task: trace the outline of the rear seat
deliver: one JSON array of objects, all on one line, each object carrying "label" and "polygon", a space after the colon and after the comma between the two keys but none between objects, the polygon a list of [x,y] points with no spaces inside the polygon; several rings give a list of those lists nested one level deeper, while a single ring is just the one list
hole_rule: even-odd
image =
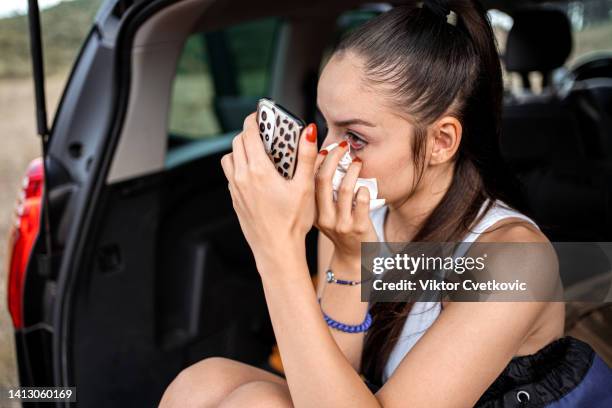
[{"label": "rear seat", "polygon": [[[549,85],[552,71],[564,64],[571,51],[572,45],[570,24],[564,13],[553,9],[538,8],[521,11],[514,14],[514,24],[508,36],[505,59],[506,70],[522,75],[525,92],[506,99],[504,104],[501,143],[502,153],[522,180],[533,215],[549,238],[554,241],[610,241],[612,234],[610,227],[609,191],[610,169],[605,159],[594,157],[593,143],[588,140],[592,135],[584,130],[584,124],[578,119],[582,114],[577,106],[575,94],[562,95]],[[541,72],[544,88],[540,94],[534,94],[528,76],[530,72]]]},{"label": "rear seat", "polygon": [[573,85],[565,99],[574,109],[577,115],[585,147],[588,157],[598,160],[604,160],[607,162],[612,162],[612,78],[602,78],[594,77],[576,81]]}]

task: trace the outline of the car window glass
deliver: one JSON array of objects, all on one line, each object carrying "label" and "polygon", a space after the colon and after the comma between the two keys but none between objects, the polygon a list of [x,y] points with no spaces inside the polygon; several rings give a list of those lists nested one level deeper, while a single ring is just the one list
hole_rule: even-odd
[{"label": "car window glass", "polygon": [[572,54],[569,57],[567,65],[570,66],[578,60],[588,55],[606,53],[612,52],[612,2],[605,0],[587,0],[578,2],[570,2],[565,8],[572,26],[574,43]]},{"label": "car window glass", "polygon": [[[573,41],[572,51],[563,67],[569,69],[578,61],[594,56],[612,53],[612,2],[608,0],[585,0],[583,1],[558,2],[544,3],[545,7],[559,9],[567,15],[572,27]],[[494,29],[500,52],[503,56],[507,35],[512,27],[513,21],[511,16],[501,11],[493,9],[489,11],[489,16]],[[504,73],[504,84],[506,89],[514,91],[520,87],[520,82],[518,76]],[[530,78],[535,85],[537,90],[540,79],[538,73],[531,73]]]},{"label": "car window glass", "polygon": [[177,143],[182,144],[192,141],[212,138],[242,128],[244,117],[255,110],[257,99],[267,95],[274,48],[279,20],[275,18],[269,18],[240,24],[218,31],[193,34],[187,39],[178,62],[169,109],[169,125],[170,149]]}]

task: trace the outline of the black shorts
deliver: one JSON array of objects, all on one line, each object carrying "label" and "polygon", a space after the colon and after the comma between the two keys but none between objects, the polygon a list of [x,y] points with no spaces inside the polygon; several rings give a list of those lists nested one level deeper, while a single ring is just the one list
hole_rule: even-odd
[{"label": "black shorts", "polygon": [[[566,408],[612,408],[612,370],[588,344],[572,337],[566,336],[551,343],[532,355],[515,357],[474,406],[478,408],[506,408],[524,406]],[[382,386],[364,377],[364,382],[373,393],[377,392]]]},{"label": "black shorts", "polygon": [[481,408],[527,406],[566,408],[588,407],[593,408],[612,407],[612,371],[588,344],[572,337],[566,336],[551,343],[532,355],[515,357],[479,400],[475,407]]}]

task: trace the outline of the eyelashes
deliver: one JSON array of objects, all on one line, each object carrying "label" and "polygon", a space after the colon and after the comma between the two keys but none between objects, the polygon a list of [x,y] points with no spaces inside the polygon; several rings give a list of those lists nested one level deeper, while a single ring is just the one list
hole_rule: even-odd
[{"label": "eyelashes", "polygon": [[[351,145],[351,148],[355,150],[360,150],[369,145],[367,141],[357,134],[351,131],[346,131],[342,133],[342,139],[346,139]],[[320,120],[318,124],[322,134],[327,136],[329,129],[327,122],[321,112],[317,108],[317,114]]]},{"label": "eyelashes", "polygon": [[345,136],[353,149],[356,150],[361,150],[369,143],[354,133],[352,132],[347,132],[346,131]]}]

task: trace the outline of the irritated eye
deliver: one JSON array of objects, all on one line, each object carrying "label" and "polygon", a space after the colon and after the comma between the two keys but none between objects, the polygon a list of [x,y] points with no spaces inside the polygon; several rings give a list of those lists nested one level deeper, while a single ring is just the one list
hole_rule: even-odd
[{"label": "irritated eye", "polygon": [[366,141],[355,134],[351,132],[347,132],[346,135],[347,140],[350,144],[352,148],[357,150],[361,149],[367,145]]}]

